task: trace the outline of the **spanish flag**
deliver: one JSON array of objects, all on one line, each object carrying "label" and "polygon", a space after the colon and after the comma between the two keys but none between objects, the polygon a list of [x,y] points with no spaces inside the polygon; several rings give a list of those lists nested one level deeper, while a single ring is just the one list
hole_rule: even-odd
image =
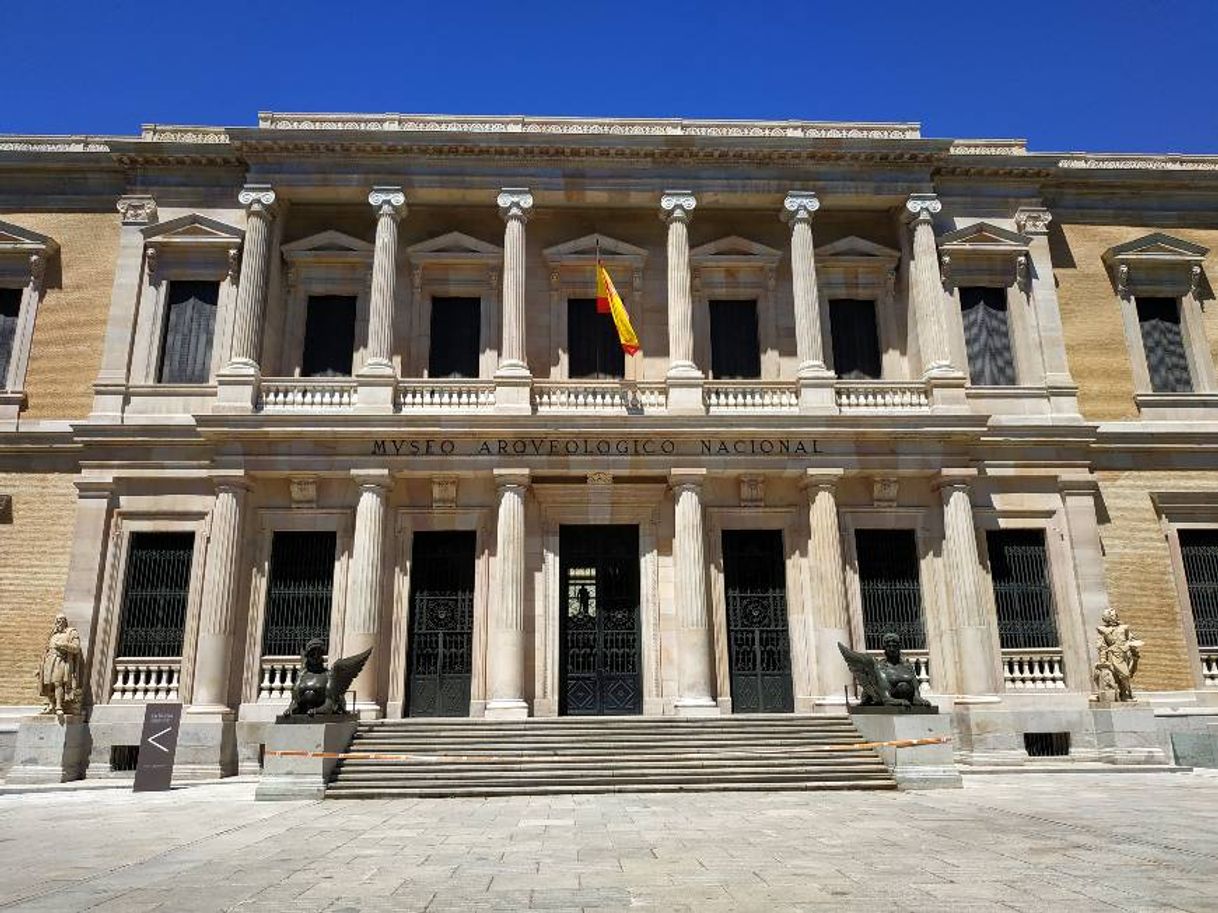
[{"label": "spanish flag", "polygon": [[626,309],[607,271],[598,260],[596,267],[597,273],[597,290],[596,309],[598,313],[611,314],[623,351],[628,355],[632,355],[639,351],[639,341],[632,326]]}]

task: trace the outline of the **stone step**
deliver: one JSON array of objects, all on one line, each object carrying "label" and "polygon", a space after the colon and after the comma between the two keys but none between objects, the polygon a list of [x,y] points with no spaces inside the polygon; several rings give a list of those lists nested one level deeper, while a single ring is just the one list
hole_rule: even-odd
[{"label": "stone step", "polygon": [[584,776],[588,773],[614,775],[621,773],[693,773],[712,774],[750,771],[782,773],[856,770],[861,772],[874,771],[885,773],[887,768],[877,759],[854,760],[837,758],[818,762],[797,761],[754,764],[704,762],[663,762],[655,764],[625,763],[618,764],[578,765],[524,763],[473,765],[344,761],[341,773],[342,781],[361,779],[402,776],[475,776],[486,773],[566,774]]},{"label": "stone step", "polygon": [[395,720],[361,721],[359,731],[398,729],[403,730],[471,729],[533,731],[591,729],[602,731],[614,729],[664,729],[670,731],[689,729],[695,730],[730,729],[758,732],[768,729],[791,728],[848,727],[852,725],[849,717],[844,715],[793,716],[735,716],[699,718],[626,716],[618,717],[577,717],[531,718],[524,720],[489,720],[478,718],[414,718]]},{"label": "stone step", "polygon": [[622,783],[568,785],[500,786],[468,787],[455,784],[433,788],[378,786],[350,788],[336,784],[327,789],[326,796],[341,799],[458,798],[478,798],[502,796],[586,795],[612,793],[738,792],[791,791],[895,790],[898,785],[891,779],[869,781],[852,778],[842,780],[810,780],[773,783],[768,781],[742,781],[731,783],[650,783],[644,784]]}]

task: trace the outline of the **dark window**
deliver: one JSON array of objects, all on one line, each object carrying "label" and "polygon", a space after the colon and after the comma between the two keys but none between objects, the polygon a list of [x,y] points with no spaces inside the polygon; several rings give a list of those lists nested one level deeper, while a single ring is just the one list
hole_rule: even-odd
[{"label": "dark window", "polygon": [[990,570],[994,591],[1000,646],[1004,649],[1051,649],[1059,646],[1054,607],[1048,572],[1044,530],[1002,530],[988,532],[986,536]]},{"label": "dark window", "polygon": [[886,632],[899,633],[904,649],[925,650],[925,639],[917,546],[914,530],[856,530],[856,544],[866,650],[882,649],[881,639]]},{"label": "dark window", "polygon": [[1006,289],[991,287],[961,287],[959,291],[971,384],[981,386],[1015,385],[1016,379],[1009,330]]},{"label": "dark window", "polygon": [[356,297],[327,295],[308,297],[302,365],[302,377],[328,377],[351,376],[355,337]]},{"label": "dark window", "polygon": [[135,771],[138,767],[139,745],[112,745],[111,751],[110,770],[116,772],[126,772]]},{"label": "dark window", "polygon": [[1218,529],[1189,529],[1179,531],[1182,560],[1196,632],[1198,646],[1207,649],[1218,648]]},{"label": "dark window", "polygon": [[277,531],[273,535],[262,644],[263,656],[299,656],[308,641],[315,638],[328,642],[336,540],[334,531]]},{"label": "dark window", "polygon": [[135,532],[130,535],[117,652],[118,657],[177,657],[181,655],[190,583],[194,538],[194,533]]},{"label": "dark window", "polygon": [[429,376],[438,378],[449,377],[475,378],[479,376],[481,309],[481,299],[466,297],[433,297],[431,302]]},{"label": "dark window", "polygon": [[597,313],[595,299],[568,299],[568,377],[573,378],[620,378],[624,376],[624,353],[611,315]]},{"label": "dark window", "polygon": [[0,288],[0,389],[4,389],[7,385],[9,367],[11,363],[22,296],[22,290],[17,288]]},{"label": "dark window", "polygon": [[835,373],[841,378],[858,379],[878,379],[881,374],[881,362],[874,300],[831,300],[830,305],[830,324]]},{"label": "dark window", "polygon": [[716,379],[755,379],[760,377],[760,353],[756,302],[751,300],[717,300],[709,302],[712,374]]},{"label": "dark window", "polygon": [[1179,302],[1173,298],[1138,297],[1136,301],[1137,311],[1151,385],[1153,392],[1192,392],[1193,387],[1182,335]]},{"label": "dark window", "polygon": [[1025,752],[1032,757],[1068,756],[1070,748],[1070,732],[1044,732],[1038,733],[1028,732],[1024,734]]},{"label": "dark window", "polygon": [[161,383],[206,383],[209,379],[219,288],[219,283],[214,281],[175,281],[169,282],[158,378]]}]

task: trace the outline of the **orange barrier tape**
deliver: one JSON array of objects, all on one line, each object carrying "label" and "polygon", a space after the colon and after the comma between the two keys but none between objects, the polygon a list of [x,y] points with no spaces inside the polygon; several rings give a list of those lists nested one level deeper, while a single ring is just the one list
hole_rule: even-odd
[{"label": "orange barrier tape", "polygon": [[[473,755],[400,754],[359,752],[331,752],[296,750],[267,750],[263,755],[268,757],[311,758],[346,760],[423,761],[434,762],[504,760],[521,760],[517,756]],[[802,752],[861,751],[888,747],[905,748],[947,743],[951,741],[950,736],[870,742],[807,746],[794,749]],[[792,748],[779,749],[730,749],[715,752],[720,755],[779,754],[789,754]]]}]

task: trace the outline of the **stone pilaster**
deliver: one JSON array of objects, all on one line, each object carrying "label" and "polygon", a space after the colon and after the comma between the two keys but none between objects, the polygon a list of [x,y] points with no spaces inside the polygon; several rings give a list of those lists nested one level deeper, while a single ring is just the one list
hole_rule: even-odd
[{"label": "stone pilaster", "polygon": [[852,645],[845,587],[841,537],[836,498],[836,488],[841,478],[841,471],[808,470],[804,485],[809,503],[809,566],[813,607],[813,632],[818,704],[839,705],[844,704],[844,689],[853,679],[838,649],[839,642],[862,650],[862,645]]},{"label": "stone pilaster", "polygon": [[1015,213],[1015,222],[1019,231],[1030,238],[1029,253],[1030,261],[1026,285],[1031,297],[1039,333],[1039,341],[1045,369],[1045,380],[1049,389],[1053,413],[1078,414],[1077,390],[1069,370],[1048,237],[1051,214],[1044,207],[1022,207]]},{"label": "stone pilaster", "polygon": [[704,413],[702,396],[702,376],[694,362],[693,314],[689,258],[688,223],[697,204],[695,196],[689,191],[671,190],[663,192],[660,202],[660,218],[667,223],[667,302],[670,366],[667,373],[668,391],[668,412],[673,413]]},{"label": "stone pilaster", "polygon": [[720,712],[716,699],[716,682],[713,639],[706,585],[705,536],[701,491],[706,472],[702,469],[673,469],[669,476],[675,499],[675,533],[673,545],[674,589],[678,627],[678,694],[675,704],[676,713],[684,715],[715,715]]},{"label": "stone pilaster", "polygon": [[989,613],[989,602],[983,598],[977,539],[971,503],[970,482],[976,471],[944,471],[936,483],[944,505],[944,577],[949,583],[946,589],[950,616],[948,625],[953,643],[956,666],[954,679],[957,693],[970,696],[991,695],[1000,690],[1000,665],[995,621]]},{"label": "stone pilaster", "polygon": [[528,470],[494,469],[494,475],[499,497],[496,542],[497,583],[492,593],[490,630],[488,640],[488,700],[485,713],[488,718],[525,718],[528,714],[528,705],[524,698],[526,651],[525,626],[525,502],[529,481]]},{"label": "stone pilaster", "polygon": [[500,213],[505,222],[502,306],[502,333],[500,361],[496,375],[496,411],[516,413],[531,413],[531,376],[527,362],[526,333],[526,224],[534,205],[534,198],[527,188],[504,188],[496,198]]},{"label": "stone pilaster", "polygon": [[781,218],[791,226],[791,260],[793,301],[797,356],[799,360],[797,375],[800,391],[800,407],[802,412],[820,412],[835,411],[833,388],[833,374],[825,364],[812,226],[813,214],[821,207],[817,194],[807,191],[791,191],[785,196]]},{"label": "stone pilaster", "polygon": [[1096,499],[1101,494],[1096,478],[1088,474],[1059,480],[1059,485],[1065,516],[1079,609],[1078,613],[1058,613],[1062,624],[1061,639],[1067,688],[1086,692],[1091,689],[1091,674],[1098,657],[1095,645],[1095,631],[1109,603],[1104,566],[1103,546],[1100,535]]},{"label": "stone pilaster", "polygon": [[357,411],[387,413],[393,410],[396,375],[392,361],[394,342],[394,317],[396,297],[397,253],[398,244],[397,231],[398,222],[406,213],[405,195],[400,187],[377,186],[369,193],[368,201],[375,211],[377,220],[372,268],[367,357],[359,373]]},{"label": "stone pilaster", "polygon": [[244,508],[249,482],[240,475],[216,479],[216,493],[210,520],[194,669],[190,713],[229,715],[229,687],[235,624],[236,600],[238,596],[242,549],[241,545]]},{"label": "stone pilaster", "polygon": [[[79,633],[82,645],[87,652],[84,658],[86,669],[92,665],[94,647],[93,628],[97,616],[107,551],[106,545],[111,526],[114,489],[113,479],[109,477],[95,478],[81,476],[75,480],[77,496],[72,550],[64,590],[63,612]],[[98,695],[87,693],[85,699],[87,705],[98,699]],[[92,682],[92,673],[86,672],[82,677],[83,682]]]},{"label": "stone pilaster", "polygon": [[924,376],[928,378],[960,376],[960,371],[952,362],[946,319],[946,296],[943,289],[932,217],[942,209],[942,202],[933,194],[911,194],[905,205],[912,236],[912,260],[910,266],[909,296],[916,324]]},{"label": "stone pilaster", "polygon": [[247,208],[246,230],[233,319],[233,331],[230,360],[218,376],[217,410],[225,412],[250,412],[256,404],[260,373],[260,357],[272,246],[272,225],[277,195],[269,185],[246,185],[238,195],[239,202]]},{"label": "stone pilaster", "polygon": [[354,711],[366,718],[378,718],[381,714],[378,689],[380,654],[385,649],[379,635],[384,587],[384,558],[386,527],[388,520],[388,496],[393,482],[388,470],[356,470],[351,473],[359,488],[354,535],[352,544],[351,579],[342,648],[343,655],[355,655],[372,646],[373,651],[352,686],[356,693]]}]

